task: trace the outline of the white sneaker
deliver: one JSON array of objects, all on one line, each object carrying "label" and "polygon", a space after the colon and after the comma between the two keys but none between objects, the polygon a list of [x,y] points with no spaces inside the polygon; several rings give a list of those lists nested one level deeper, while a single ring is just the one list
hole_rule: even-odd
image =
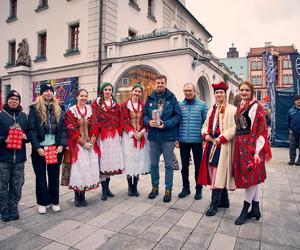
[{"label": "white sneaker", "polygon": [[46,207],[41,205],[39,205],[38,208],[38,213],[41,214],[45,214],[46,212]]},{"label": "white sneaker", "polygon": [[59,205],[52,205],[51,207],[54,212],[59,212],[61,209]]}]

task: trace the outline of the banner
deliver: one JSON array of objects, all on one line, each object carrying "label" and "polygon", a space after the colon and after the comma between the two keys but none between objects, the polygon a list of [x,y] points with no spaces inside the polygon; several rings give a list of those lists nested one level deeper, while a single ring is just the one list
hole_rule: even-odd
[{"label": "banner", "polygon": [[36,99],[40,94],[40,85],[45,82],[51,84],[54,88],[56,98],[59,99],[64,107],[64,110],[66,110],[70,107],[76,103],[76,94],[78,90],[78,78],[76,77],[69,77],[71,78],[66,78],[53,80],[49,80],[33,82],[32,85],[33,83],[32,91],[33,89],[32,101],[35,101]]},{"label": "banner", "polygon": [[268,93],[269,98],[270,96],[271,119],[271,140],[273,141],[275,136],[276,122],[276,68],[273,55],[269,51],[265,51],[264,53],[263,51],[263,59],[265,64],[266,72],[266,78]]},{"label": "banner", "polygon": [[300,94],[300,54],[298,53],[294,53],[290,54],[290,55],[292,67],[293,81],[294,89],[294,93],[296,94]]}]

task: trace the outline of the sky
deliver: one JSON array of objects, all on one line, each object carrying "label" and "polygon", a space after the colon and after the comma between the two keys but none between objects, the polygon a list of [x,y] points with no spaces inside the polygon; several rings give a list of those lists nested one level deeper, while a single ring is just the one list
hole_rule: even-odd
[{"label": "sky", "polygon": [[271,42],[274,46],[290,45],[294,44],[300,53],[300,0],[186,0],[186,6],[189,10],[208,31],[213,36],[212,40],[209,44],[209,48],[218,58],[225,58],[228,50],[233,42],[241,57],[245,56],[251,47],[264,47],[265,42]]}]

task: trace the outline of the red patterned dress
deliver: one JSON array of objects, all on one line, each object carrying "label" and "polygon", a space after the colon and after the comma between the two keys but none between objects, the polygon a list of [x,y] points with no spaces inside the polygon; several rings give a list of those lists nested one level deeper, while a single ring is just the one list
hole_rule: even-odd
[{"label": "red patterned dress", "polygon": [[121,145],[121,138],[122,128],[120,122],[120,107],[118,103],[111,99],[110,103],[107,104],[104,100],[101,100],[101,98],[97,98],[92,105],[93,113],[95,118],[92,122],[93,131],[97,134],[98,139],[98,143],[101,151],[100,164],[100,173],[104,175],[108,175],[121,174],[124,169],[124,164]]},{"label": "red patterned dress", "polygon": [[[143,113],[144,105],[139,101],[136,105],[130,99],[122,104],[121,109],[121,122],[124,129],[122,140],[122,146],[124,159],[125,169],[126,174],[131,175],[145,174],[150,172],[150,161],[149,144],[147,138],[147,134],[146,127],[143,120]],[[142,134],[141,140],[136,140],[133,136],[134,132],[138,132]]]},{"label": "red patterned dress", "polygon": [[[265,115],[265,112],[261,104],[255,100],[250,100],[250,102],[242,102],[237,111],[235,116],[236,128],[236,136],[234,156],[234,172],[233,172],[235,183],[237,188],[248,188],[262,182],[266,179],[265,161],[271,159],[271,152],[268,140],[268,132]],[[259,163],[254,161],[254,156],[255,152],[259,154],[261,160]]]}]

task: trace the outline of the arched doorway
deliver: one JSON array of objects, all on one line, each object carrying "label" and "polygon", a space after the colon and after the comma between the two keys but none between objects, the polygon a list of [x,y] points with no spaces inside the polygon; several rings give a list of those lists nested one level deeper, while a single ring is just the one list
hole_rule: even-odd
[{"label": "arched doorway", "polygon": [[211,101],[208,81],[207,80],[204,76],[201,76],[198,81],[197,84],[197,94],[201,100],[207,103],[208,107],[210,107]]},{"label": "arched doorway", "polygon": [[234,95],[231,91],[228,98],[228,103],[234,105]]},{"label": "arched doorway", "polygon": [[137,83],[141,83],[144,88],[144,92],[143,101],[145,102],[147,98],[151,93],[153,90],[155,86],[155,79],[159,74],[159,72],[151,67],[144,65],[137,65],[139,66],[134,66],[124,71],[118,79],[115,85],[115,96],[118,103],[121,103],[125,101],[130,98],[132,86]]}]

